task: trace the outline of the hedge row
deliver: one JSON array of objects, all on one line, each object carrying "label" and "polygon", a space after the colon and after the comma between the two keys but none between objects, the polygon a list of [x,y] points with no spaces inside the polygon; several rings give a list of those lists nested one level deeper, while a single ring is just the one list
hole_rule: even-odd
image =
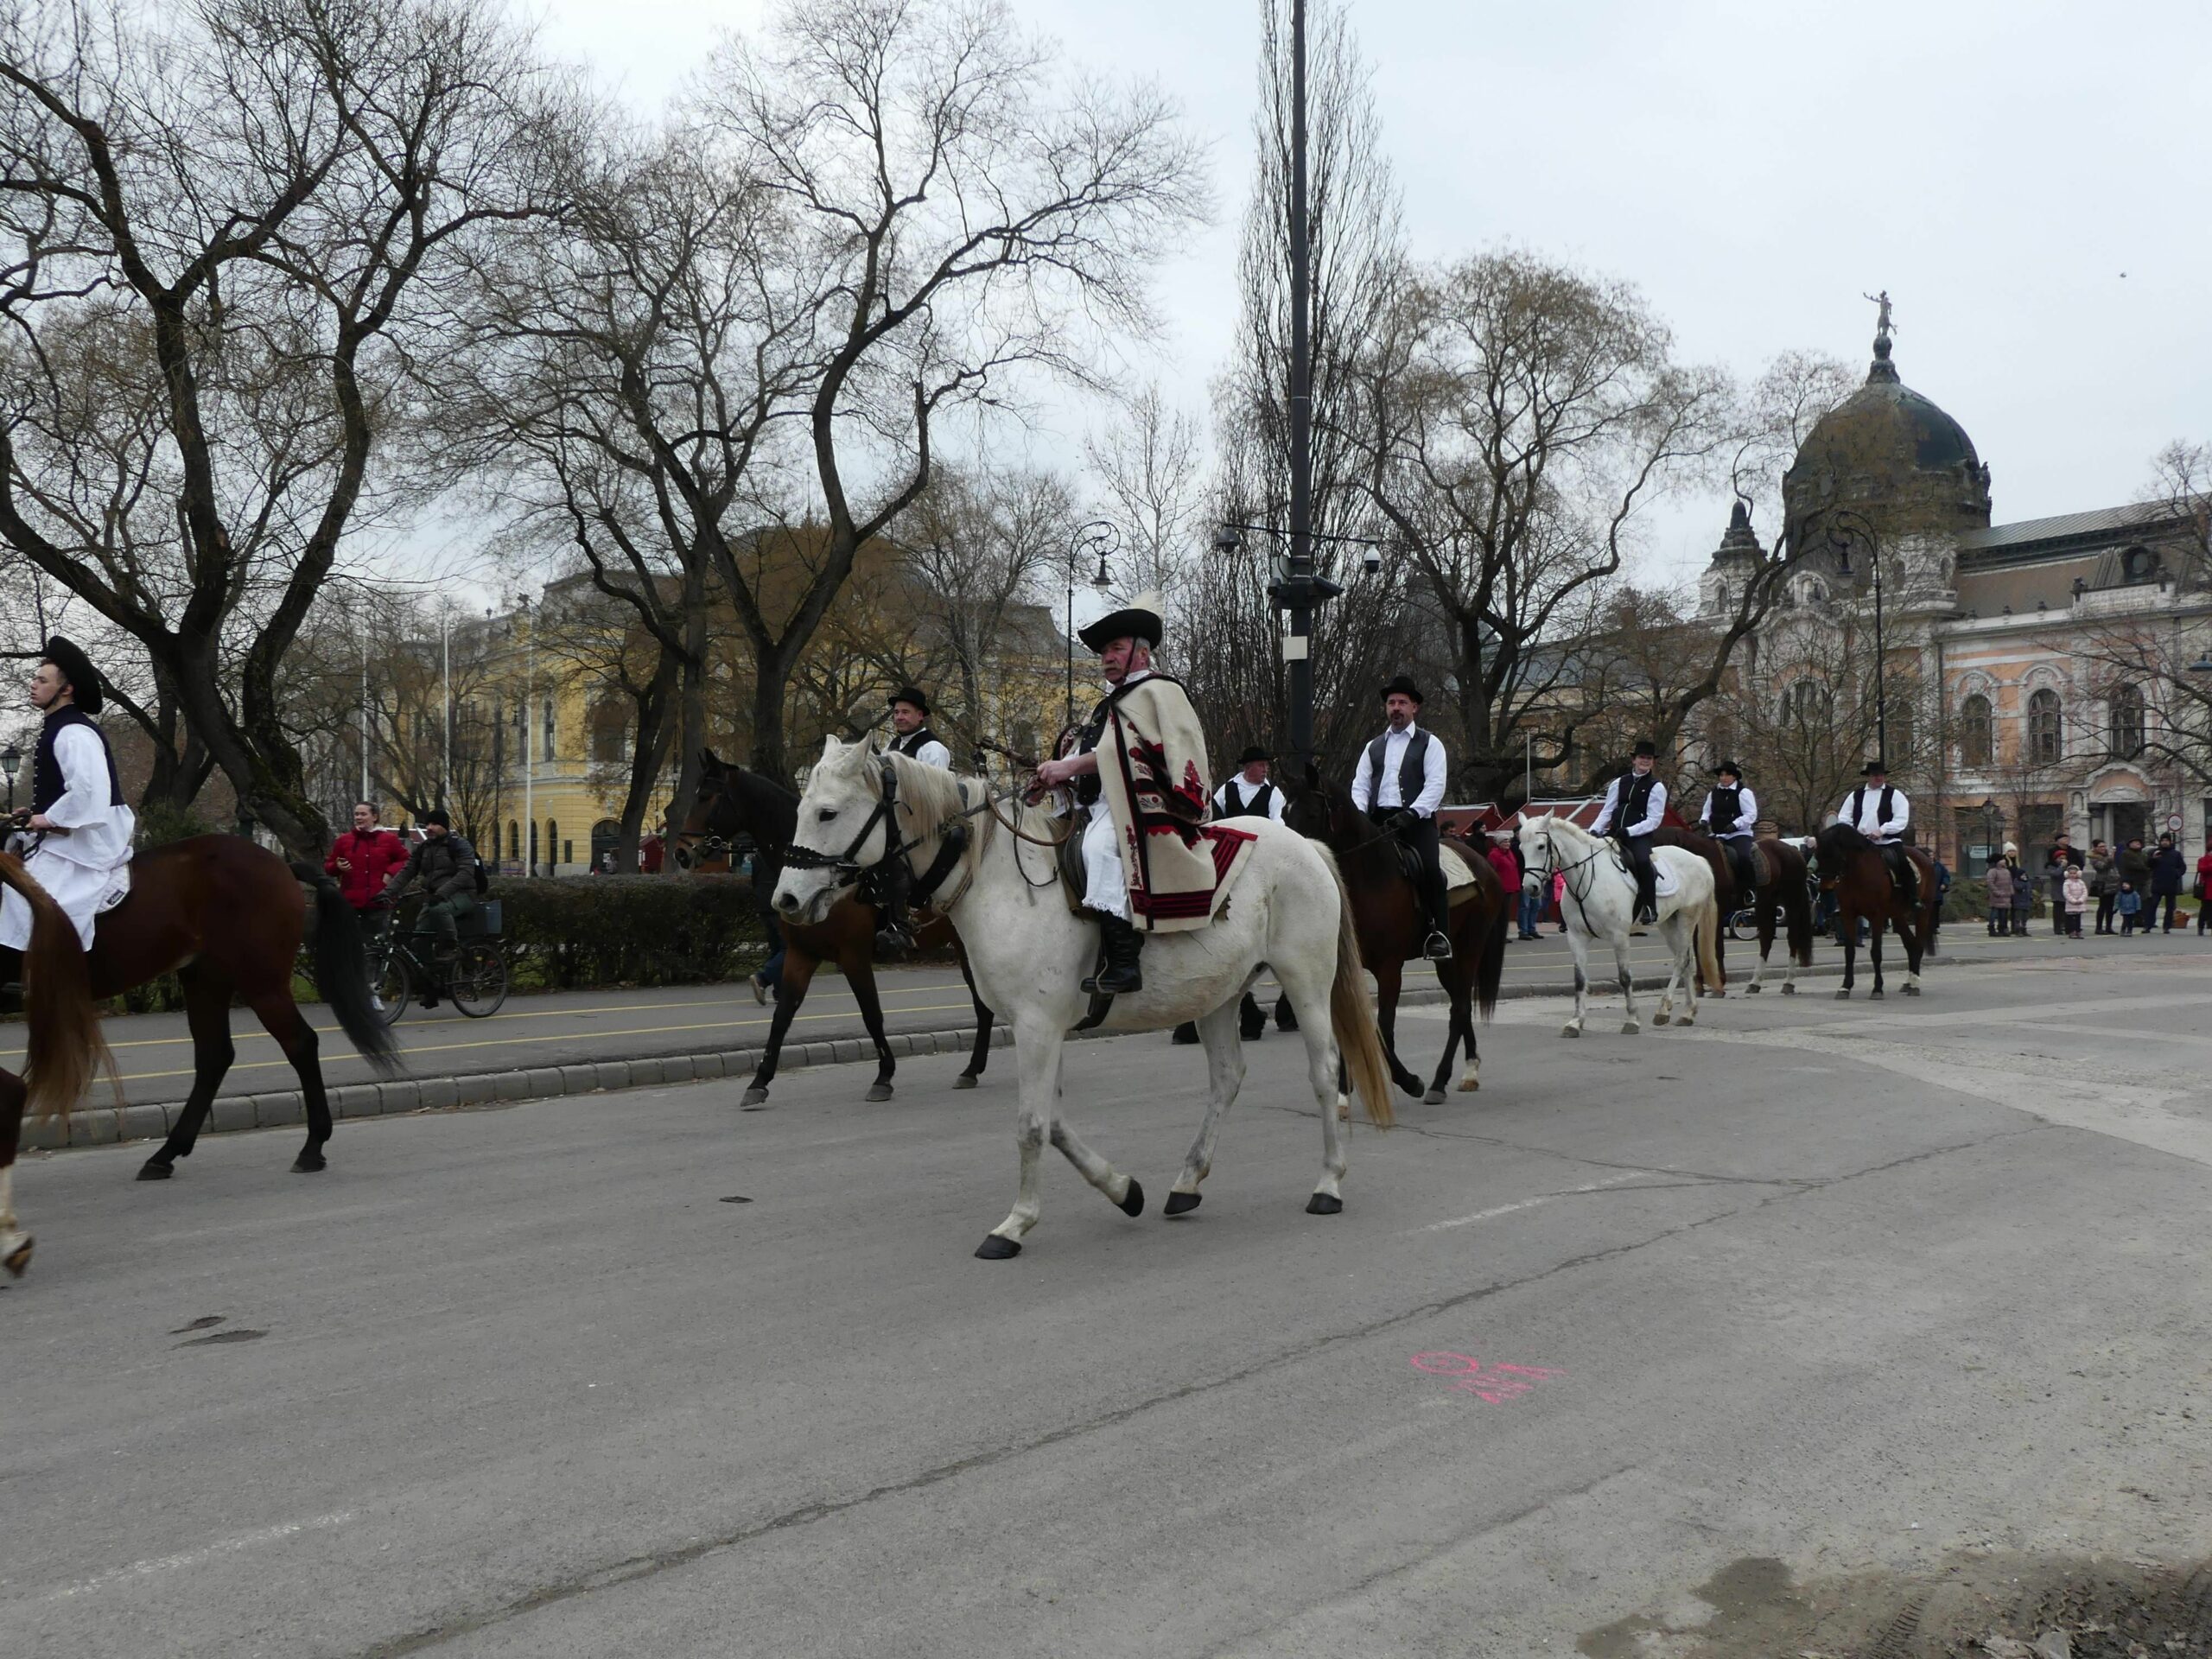
[{"label": "hedge row", "polygon": [[727,981],[753,971],[765,954],[764,932],[749,881],[741,876],[667,877],[639,875],[556,880],[507,878],[494,880],[491,895],[502,906],[504,932],[518,988],[566,989],[607,986],[653,986]]}]

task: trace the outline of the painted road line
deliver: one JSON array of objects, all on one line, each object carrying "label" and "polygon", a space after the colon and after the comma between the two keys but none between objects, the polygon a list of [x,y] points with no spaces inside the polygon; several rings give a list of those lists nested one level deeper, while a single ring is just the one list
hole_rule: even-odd
[{"label": "painted road line", "polygon": [[1613,1187],[1665,1172],[1637,1169],[1584,1185],[1493,1207],[1472,1214],[1429,1224],[1414,1231],[1427,1233],[1456,1229],[1540,1206],[1560,1198],[1584,1194]]},{"label": "painted road line", "polygon": [[162,1573],[198,1566],[221,1555],[232,1554],[306,1532],[335,1528],[354,1519],[354,1511],[341,1511],[318,1516],[305,1521],[262,1528],[198,1548],[142,1560],[89,1577],[47,1592],[41,1599],[61,1600],[92,1593]]}]

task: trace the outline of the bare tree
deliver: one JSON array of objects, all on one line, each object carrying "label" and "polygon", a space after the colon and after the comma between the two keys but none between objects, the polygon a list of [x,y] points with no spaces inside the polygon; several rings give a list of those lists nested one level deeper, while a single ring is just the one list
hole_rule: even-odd
[{"label": "bare tree", "polygon": [[1199,151],[1159,94],[1070,74],[1017,28],[999,0],[789,0],[765,42],[735,41],[715,58],[710,115],[736,168],[774,196],[788,215],[798,288],[821,299],[822,369],[804,410],[810,505],[823,513],[825,555],[787,613],[772,615],[726,549],[721,569],[757,665],[753,760],[763,771],[787,772],[782,690],[863,545],[892,527],[929,484],[938,423],[956,408],[1006,402],[1027,369],[1094,383],[1092,342],[1101,330],[1146,333],[1153,323],[1142,282],[1151,263],[1204,208]]},{"label": "bare tree", "polygon": [[[543,115],[548,89],[521,42],[480,0],[218,0],[149,11],[67,0],[0,16],[0,311],[38,370],[0,415],[0,537],[140,645],[169,688],[184,722],[235,785],[241,801],[300,853],[319,849],[327,834],[283,727],[279,672],[356,517],[378,505],[370,465],[378,436],[407,416],[408,353],[441,325],[454,249],[492,224],[533,211],[519,137]],[[49,502],[58,493],[48,457],[17,446],[28,409],[61,397],[65,338],[104,313],[145,346],[143,366],[127,365],[162,460],[134,506],[133,545],[162,553],[168,580],[149,582]]]}]

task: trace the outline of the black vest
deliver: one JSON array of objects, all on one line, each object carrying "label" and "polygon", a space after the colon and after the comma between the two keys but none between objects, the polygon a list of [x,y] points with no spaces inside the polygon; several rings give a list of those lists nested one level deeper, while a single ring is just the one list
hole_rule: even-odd
[{"label": "black vest", "polygon": [[1711,792],[1707,809],[1708,826],[1714,836],[1720,836],[1732,834],[1742,811],[1740,786],[1728,788],[1716,787]]},{"label": "black vest", "polygon": [[[1859,829],[1866,786],[1863,785],[1853,790],[1850,801],[1849,824],[1854,829]],[[1883,788],[1878,801],[1878,814],[1881,821],[1887,822],[1892,815],[1894,786],[1886,785]]]},{"label": "black vest", "polygon": [[[1428,732],[1416,726],[1406,746],[1399,770],[1401,808],[1411,808],[1422,792],[1426,779],[1426,754],[1431,742]],[[1386,733],[1372,741],[1366,752],[1367,780],[1370,810],[1380,808],[1380,784],[1386,743],[1390,734]]]},{"label": "black vest", "polygon": [[1266,817],[1271,816],[1270,808],[1274,791],[1272,781],[1264,782],[1256,792],[1241,808],[1230,809],[1226,804],[1233,798],[1229,791],[1230,785],[1239,780],[1232,779],[1224,784],[1217,792],[1218,817]]},{"label": "black vest", "polygon": [[111,807],[124,804],[112,752],[97,722],[72,704],[47,716],[35,745],[33,773],[32,810],[43,814],[66,793],[68,787],[54,750],[59,731],[66,726],[82,725],[90,728],[99,739],[107,766]]},{"label": "black vest", "polygon": [[1618,804],[1611,820],[1608,835],[1614,839],[1625,839],[1630,825],[1642,822],[1647,813],[1649,797],[1658,779],[1656,771],[1639,776],[1631,772],[1618,781]]},{"label": "black vest", "polygon": [[891,750],[912,758],[917,755],[921,748],[930,743],[938,741],[929,727],[925,725],[911,734],[894,738],[889,745]]}]

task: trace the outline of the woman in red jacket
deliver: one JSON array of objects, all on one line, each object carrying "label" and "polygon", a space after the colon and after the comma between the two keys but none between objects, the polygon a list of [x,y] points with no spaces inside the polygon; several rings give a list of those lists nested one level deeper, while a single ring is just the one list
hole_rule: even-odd
[{"label": "woman in red jacket", "polygon": [[336,837],[325,865],[326,873],[336,878],[345,898],[356,914],[365,943],[371,943],[389,925],[390,910],[380,897],[391,874],[406,862],[407,850],[397,833],[376,827],[378,813],[375,804],[363,802],[353,808],[353,830]]}]

